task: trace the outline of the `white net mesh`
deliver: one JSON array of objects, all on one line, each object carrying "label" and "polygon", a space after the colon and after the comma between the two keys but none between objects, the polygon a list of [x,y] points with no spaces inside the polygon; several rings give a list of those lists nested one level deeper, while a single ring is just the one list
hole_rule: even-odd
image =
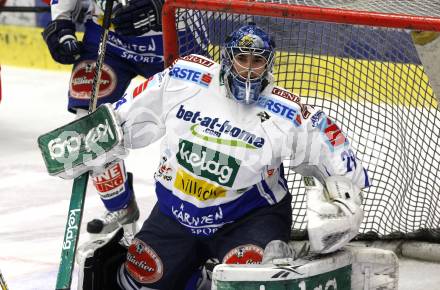
[{"label": "white net mesh", "polygon": [[[195,44],[192,37],[180,37],[179,48],[187,53],[202,53],[219,61],[219,46],[230,32],[249,21],[255,22],[275,38],[277,49],[274,74],[278,84],[302,96],[303,102],[320,107],[341,126],[342,131],[346,134],[369,173],[372,186],[366,190],[364,204],[365,218],[360,231],[368,237],[411,237],[440,240],[440,186],[436,179],[440,174],[439,114],[437,101],[419,59],[409,31],[396,29],[325,23],[314,21],[300,21],[280,18],[178,9],[176,18],[198,36]],[[410,14],[440,17],[440,1],[330,1],[299,0],[282,2],[289,3],[356,10]],[[289,169],[288,161],[283,164],[293,198],[294,222],[294,233],[302,233],[306,227],[304,191],[299,176]]]}]

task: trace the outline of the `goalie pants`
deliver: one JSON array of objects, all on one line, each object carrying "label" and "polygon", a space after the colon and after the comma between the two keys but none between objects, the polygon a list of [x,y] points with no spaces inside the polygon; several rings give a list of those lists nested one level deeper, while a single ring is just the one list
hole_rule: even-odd
[{"label": "goalie pants", "polygon": [[208,258],[216,258],[224,263],[261,263],[264,248],[271,240],[280,240],[288,242],[292,223],[291,200],[291,195],[287,194],[285,198],[277,204],[255,210],[236,222],[223,226],[219,231],[209,237],[194,236],[184,227],[175,220],[161,213],[156,203],[149,217],[144,223],[142,228],[136,236],[128,250],[127,259],[124,266],[120,268],[118,275],[118,282],[123,289],[144,289],[181,290],[185,289],[185,284],[198,267],[204,264]]}]

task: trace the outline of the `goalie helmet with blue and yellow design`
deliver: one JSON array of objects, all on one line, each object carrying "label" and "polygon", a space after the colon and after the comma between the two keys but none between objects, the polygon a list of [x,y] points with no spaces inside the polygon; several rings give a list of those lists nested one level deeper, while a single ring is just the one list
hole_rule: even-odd
[{"label": "goalie helmet with blue and yellow design", "polygon": [[275,47],[274,41],[259,27],[254,23],[250,23],[241,27],[233,32],[228,36],[222,49],[221,58],[221,68],[224,81],[229,97],[240,103],[247,104],[255,103],[259,98],[261,93],[268,84],[273,82],[272,71],[274,61]]}]

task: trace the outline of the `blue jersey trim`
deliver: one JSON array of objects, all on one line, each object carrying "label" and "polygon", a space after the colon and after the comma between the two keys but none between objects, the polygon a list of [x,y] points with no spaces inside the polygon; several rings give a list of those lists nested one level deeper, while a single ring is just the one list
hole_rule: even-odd
[{"label": "blue jersey trim", "polygon": [[206,236],[210,236],[225,224],[233,222],[242,217],[251,211],[258,208],[269,205],[268,201],[261,196],[256,186],[254,186],[242,194],[238,199],[222,204],[203,208],[199,208],[191,203],[180,199],[169,190],[163,186],[160,182],[156,182],[156,192],[158,200],[159,208],[161,212],[177,221],[184,226],[195,235]]}]

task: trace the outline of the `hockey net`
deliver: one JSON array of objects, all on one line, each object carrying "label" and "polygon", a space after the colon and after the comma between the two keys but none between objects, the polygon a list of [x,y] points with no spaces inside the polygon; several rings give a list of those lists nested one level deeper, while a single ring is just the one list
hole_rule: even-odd
[{"label": "hockey net", "polygon": [[[440,124],[438,102],[417,53],[412,37],[412,30],[440,30],[440,0],[297,0],[261,1],[173,0],[166,3],[163,11],[165,58],[169,65],[177,56],[179,49],[192,53],[201,53],[219,61],[219,46],[230,32],[249,21],[255,22],[275,38],[277,49],[274,72],[277,84],[301,96],[303,102],[320,107],[331,117],[335,119],[351,142],[358,157],[367,169],[371,180],[371,185],[364,193],[363,207],[365,214],[360,236],[373,239],[382,238],[411,238],[440,241],[440,183],[436,181],[440,173]],[[285,161],[285,172],[293,198],[293,233],[302,235],[306,227],[306,201],[300,177],[291,170]],[[175,23],[189,27],[196,37],[196,44],[193,37],[176,37]]]}]

